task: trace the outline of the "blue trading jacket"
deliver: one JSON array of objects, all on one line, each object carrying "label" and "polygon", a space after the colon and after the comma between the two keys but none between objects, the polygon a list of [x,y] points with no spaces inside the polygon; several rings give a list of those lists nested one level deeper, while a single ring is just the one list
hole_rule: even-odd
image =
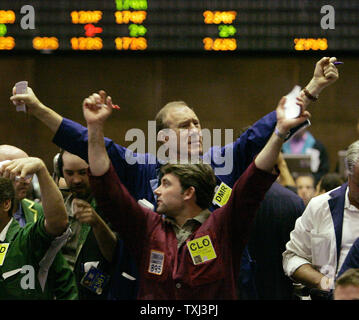
[{"label": "blue trading jacket", "polygon": [[[223,147],[213,146],[203,157],[205,160],[210,158],[213,169],[222,167],[214,161],[220,156],[223,157],[229,150],[233,152],[233,169],[230,174],[217,176],[217,182],[224,181],[228,186],[233,187],[234,183],[250,164],[255,156],[265,145],[272,133],[276,124],[276,113],[273,111],[262,118],[246,131],[234,142]],[[156,206],[156,203],[153,191],[158,185],[158,176],[161,163],[151,154],[141,154],[131,153],[132,156],[142,160],[146,164],[140,164],[136,163],[131,165],[126,161],[126,148],[114,143],[111,139],[105,138],[105,143],[108,154],[121,181],[136,200],[145,198]],[[88,162],[88,141],[87,128],[79,124],[68,119],[64,118],[59,128],[54,137],[53,142],[69,152],[77,155]]]}]

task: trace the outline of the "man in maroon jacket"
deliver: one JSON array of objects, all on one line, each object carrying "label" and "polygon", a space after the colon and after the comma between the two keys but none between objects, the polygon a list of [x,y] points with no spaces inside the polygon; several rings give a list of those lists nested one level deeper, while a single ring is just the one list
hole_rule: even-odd
[{"label": "man in maroon jacket", "polygon": [[162,174],[161,184],[156,190],[158,214],[141,206],[134,200],[118,178],[108,156],[105,148],[103,131],[105,121],[112,112],[111,98],[109,96],[106,104],[99,105],[96,101],[85,100],[83,106],[84,116],[88,125],[89,147],[90,182],[99,207],[111,222],[136,258],[140,276],[138,299],[236,299],[236,282],[238,275],[241,253],[248,240],[250,227],[257,209],[266,192],[277,177],[278,173],[274,167],[287,131],[308,119],[309,113],[303,110],[303,101],[297,98],[297,104],[302,107],[301,115],[295,119],[286,119],[284,111],[285,98],[282,98],[277,107],[277,126],[269,141],[253,162],[236,183],[227,204],[211,213],[207,210],[214,195],[215,179],[211,166],[204,164],[167,164],[161,168]]}]

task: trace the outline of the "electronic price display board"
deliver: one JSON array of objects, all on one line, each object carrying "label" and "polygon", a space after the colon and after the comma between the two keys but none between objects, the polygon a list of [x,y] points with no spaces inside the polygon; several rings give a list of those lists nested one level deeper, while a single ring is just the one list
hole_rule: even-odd
[{"label": "electronic price display board", "polygon": [[166,51],[215,51],[219,52],[230,51],[234,52],[263,51],[359,51],[359,0],[324,1],[320,0],[36,0],[0,0],[0,51],[89,51],[149,51],[153,52]]}]

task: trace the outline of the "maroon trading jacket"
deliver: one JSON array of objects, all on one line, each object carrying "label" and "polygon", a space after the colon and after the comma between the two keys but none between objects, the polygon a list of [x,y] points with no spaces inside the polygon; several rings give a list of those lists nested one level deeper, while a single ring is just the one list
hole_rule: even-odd
[{"label": "maroon trading jacket", "polygon": [[[259,169],[252,163],[234,185],[231,196],[226,205],[212,212],[208,219],[177,250],[177,239],[171,225],[160,215],[140,206],[121,183],[112,165],[106,174],[100,177],[90,176],[90,182],[99,208],[109,220],[136,259],[139,272],[139,288],[138,299],[167,299],[171,300],[180,299],[236,299],[236,285],[240,268],[240,263],[243,250],[249,238],[250,228],[257,210],[265,194],[277,177]],[[196,264],[190,254],[187,242],[208,235],[212,244],[216,258]],[[207,237],[204,244],[208,244]]]}]

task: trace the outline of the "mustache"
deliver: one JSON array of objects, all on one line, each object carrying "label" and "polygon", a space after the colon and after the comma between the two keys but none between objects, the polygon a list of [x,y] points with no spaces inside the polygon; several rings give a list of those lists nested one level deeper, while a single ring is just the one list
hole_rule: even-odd
[{"label": "mustache", "polygon": [[82,183],[78,184],[72,184],[68,187],[71,189],[73,189],[86,188],[86,184]]},{"label": "mustache", "polygon": [[90,189],[84,184],[81,184],[77,185],[71,185],[68,187],[69,191],[75,194],[79,193],[80,194],[87,193],[91,192],[89,191]]}]

